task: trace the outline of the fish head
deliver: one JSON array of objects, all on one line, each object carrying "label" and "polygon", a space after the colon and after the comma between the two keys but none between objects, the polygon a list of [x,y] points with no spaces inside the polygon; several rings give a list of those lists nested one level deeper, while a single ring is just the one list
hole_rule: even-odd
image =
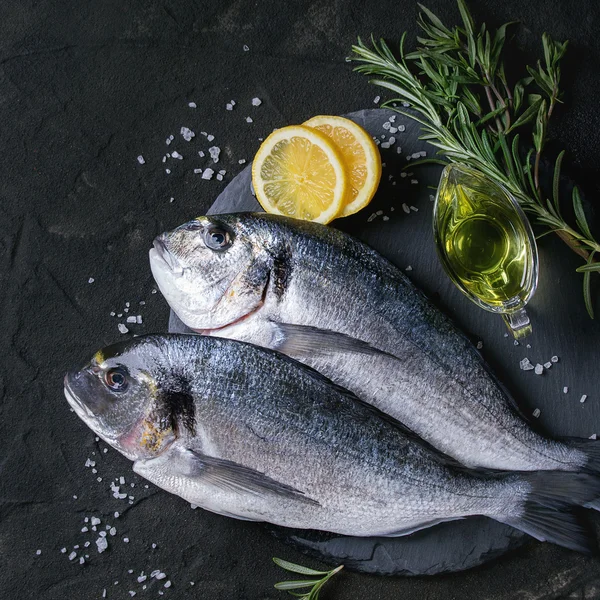
[{"label": "fish head", "polygon": [[171,307],[188,327],[206,334],[238,322],[259,310],[264,303],[270,280],[273,258],[263,237],[253,226],[253,221],[244,220],[242,215],[217,215],[199,217],[157,237],[149,254],[152,273],[162,293]]},{"label": "fish head", "polygon": [[160,353],[149,338],[137,338],[131,341],[118,343],[98,351],[87,364],[80,369],[67,373],[64,379],[64,391],[66,399],[79,417],[100,437],[131,460],[155,457],[162,453],[176,437],[169,413],[161,414],[156,356]]}]

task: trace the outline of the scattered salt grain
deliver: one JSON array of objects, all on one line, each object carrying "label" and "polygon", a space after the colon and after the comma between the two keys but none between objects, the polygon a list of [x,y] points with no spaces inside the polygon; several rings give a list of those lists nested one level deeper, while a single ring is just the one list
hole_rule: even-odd
[{"label": "scattered salt grain", "polygon": [[253,121],[253,119],[249,116],[247,116],[245,120],[246,120],[247,123],[252,123]]},{"label": "scattered salt grain", "polygon": [[551,362],[553,363],[557,363],[559,360],[558,355],[557,357],[556,355],[551,357]]},{"label": "scattered salt grain", "polygon": [[238,161],[238,165],[239,164],[241,165],[246,163],[246,159],[239,159]]},{"label": "scattered salt grain", "polygon": [[400,132],[404,132],[405,130],[405,126],[403,125],[399,125],[398,127],[398,131]]},{"label": "scattered salt grain", "polygon": [[127,319],[127,323],[136,323],[136,317],[134,316],[128,316]]},{"label": "scattered salt grain", "polygon": [[254,97],[251,102],[253,107],[254,106],[256,107],[261,105],[262,103],[262,99],[261,101],[258,97]]},{"label": "scattered salt grain", "polygon": [[205,153],[203,151],[199,151],[198,153],[200,157],[205,157]]},{"label": "scattered salt grain", "polygon": [[377,217],[376,213],[373,213],[368,217],[367,222],[371,222]]},{"label": "scattered salt grain", "polygon": [[160,573],[160,570],[157,569],[157,570],[152,571],[150,575],[151,578],[153,578]]},{"label": "scattered salt grain", "polygon": [[564,387],[563,388],[563,393],[566,394],[568,393],[568,387],[566,386]]},{"label": "scattered salt grain", "polygon": [[580,403],[584,403],[586,401],[587,397],[587,395],[585,394],[583,394],[580,399]]},{"label": "scattered salt grain", "polygon": [[247,52],[249,51],[249,47],[247,45],[243,45],[243,51]]},{"label": "scattered salt grain", "polygon": [[189,102],[188,105],[191,108],[195,108],[193,109],[197,108],[197,106],[195,102]]},{"label": "scattered salt grain", "polygon": [[212,177],[214,173],[214,170],[210,168],[206,168],[200,177],[205,180],[210,180]]},{"label": "scattered salt grain", "polygon": [[420,158],[421,156],[420,152],[416,152],[411,155],[411,158],[416,159]]},{"label": "scattered salt grain", "polygon": [[414,212],[418,212],[418,208],[412,205],[408,208]]},{"label": "scattered salt grain", "polygon": [[514,340],[513,343],[514,346],[518,346],[519,344],[518,340]]},{"label": "scattered salt grain", "polygon": [[151,292],[151,294],[157,294],[157,289],[152,289]]},{"label": "scattered salt grain", "polygon": [[98,525],[102,522],[101,521],[100,519],[96,517],[92,517],[91,520],[91,524],[94,526]]},{"label": "scattered salt grain", "polygon": [[177,160],[182,160],[183,158],[183,156],[179,153],[177,151],[173,151],[172,154],[172,158],[179,159]]},{"label": "scattered salt grain", "polygon": [[166,574],[163,572],[159,572],[159,573],[155,575],[155,579],[160,580],[164,579],[166,578]]},{"label": "scattered salt grain", "polygon": [[480,350],[481,349],[483,348],[483,343],[482,341],[478,341],[476,347],[476,348]]},{"label": "scattered salt grain", "polygon": [[128,537],[124,537],[123,540],[124,543],[129,543],[129,539]]},{"label": "scattered salt grain", "polygon": [[213,146],[209,148],[209,152],[210,156],[213,160],[214,163],[217,163],[219,160],[219,156],[221,151],[219,147],[215,146]]},{"label": "scattered salt grain", "polygon": [[165,169],[166,174],[170,174],[171,172],[171,170],[169,169]]},{"label": "scattered salt grain", "polygon": [[69,557],[68,557],[70,561],[74,560],[76,557],[76,553],[77,552],[73,551],[69,554]]},{"label": "scattered salt grain", "polygon": [[90,284],[94,283],[95,279],[92,277],[91,276],[88,280],[89,285]]},{"label": "scattered salt grain", "polygon": [[390,133],[394,134],[398,132],[398,128],[396,127],[390,127],[389,129]]},{"label": "scattered salt grain", "polygon": [[157,548],[157,544],[156,543],[152,543],[152,548],[155,549]]},{"label": "scattered salt grain", "polygon": [[138,584],[139,583],[144,583],[142,582],[146,581],[147,577],[146,575],[141,575],[137,577]]},{"label": "scattered salt grain", "polygon": [[227,103],[226,106],[226,110],[231,111],[233,110],[233,105],[231,103]]},{"label": "scattered salt grain", "polygon": [[37,556],[41,555],[42,552],[41,549],[37,549],[39,550],[36,550],[36,555],[39,555]]},{"label": "scattered salt grain", "polygon": [[390,147],[390,143],[388,142],[384,142],[380,144],[381,148],[385,149],[389,149]]},{"label": "scattered salt grain", "polygon": [[108,542],[105,537],[100,537],[95,541],[97,548],[98,552],[101,553],[105,551],[108,547]]},{"label": "scattered salt grain", "polygon": [[521,370],[525,370],[525,371],[534,369],[534,365],[530,362],[529,358],[526,357],[519,362]]},{"label": "scattered salt grain", "polygon": [[136,594],[136,592],[132,590],[129,590],[129,593],[131,597],[134,597]]},{"label": "scattered salt grain", "polygon": [[89,547],[91,543],[88,541],[87,540],[84,544],[85,549],[86,548]]},{"label": "scattered salt grain", "polygon": [[232,106],[235,106],[236,105],[236,101],[232,99],[230,102],[231,102]]},{"label": "scattered salt grain", "polygon": [[106,589],[103,589],[102,598],[106,598]]},{"label": "scattered salt grain", "polygon": [[66,553],[66,549],[67,551],[66,547],[64,547],[60,549],[61,553],[64,553],[62,554]]},{"label": "scattered salt grain", "polygon": [[115,512],[114,515],[115,518],[119,518],[120,514],[119,512]]},{"label": "scattered salt grain", "polygon": [[548,369],[552,367],[552,362],[547,362],[543,364],[544,368]]},{"label": "scattered salt grain", "polygon": [[145,164],[145,160],[143,156],[141,155],[140,154],[137,158],[138,163],[141,165]]},{"label": "scattered salt grain", "polygon": [[405,270],[409,272],[413,270],[412,266],[410,265],[408,265]]},{"label": "scattered salt grain", "polygon": [[200,174],[202,173],[202,169],[200,168],[195,168],[193,172],[195,173],[193,174]]},{"label": "scattered salt grain", "polygon": [[219,181],[223,181],[223,174],[222,176],[219,172],[216,176],[216,179]]},{"label": "scattered salt grain", "polygon": [[142,315],[137,315],[136,318],[136,323],[138,324],[142,324],[143,320],[143,319]]},{"label": "scattered salt grain", "polygon": [[89,530],[87,526],[84,526],[81,530],[82,533],[88,532]]},{"label": "scattered salt grain", "polygon": [[390,130],[391,126],[392,125],[388,122],[384,122],[382,126],[383,129],[386,130]]},{"label": "scattered salt grain", "polygon": [[382,219],[384,221],[389,221],[389,217],[387,216],[383,216]]},{"label": "scattered salt grain", "polygon": [[540,416],[541,412],[539,408],[536,408],[533,412],[533,417],[538,418]]},{"label": "scattered salt grain", "polygon": [[169,580],[167,580],[164,585],[165,588],[167,588],[171,587],[171,581]]},{"label": "scattered salt grain", "polygon": [[379,103],[381,98],[380,97],[378,94],[374,99],[374,101],[373,99],[374,104],[378,104]]},{"label": "scattered salt grain", "polygon": [[537,363],[535,366],[534,371],[536,375],[541,375],[543,372],[543,367],[541,364]]},{"label": "scattered salt grain", "polygon": [[597,433],[596,435],[595,433],[588,437],[590,438],[588,439],[595,440],[597,439]]},{"label": "scattered salt grain", "polygon": [[400,175],[401,178],[405,178],[407,177],[407,173],[405,172],[401,172]]},{"label": "scattered salt grain", "polygon": [[85,559],[84,557],[80,557],[79,560],[79,564],[82,565],[85,563]]},{"label": "scattered salt grain", "polygon": [[403,211],[407,214],[411,213],[410,212],[410,209],[406,203],[403,203],[402,205]]},{"label": "scattered salt grain", "polygon": [[214,140],[215,139],[214,135],[210,134],[208,136],[207,134],[207,139],[209,142]]},{"label": "scattered salt grain", "polygon": [[126,334],[130,331],[129,330],[123,323],[119,323],[118,325],[118,329],[121,334]]},{"label": "scattered salt grain", "polygon": [[390,146],[394,144],[396,141],[395,136],[394,138],[393,136],[389,138],[388,141],[390,145]]},{"label": "scattered salt grain", "polygon": [[111,317],[113,317],[117,314],[113,311],[111,311],[110,314]]},{"label": "scattered salt grain", "polygon": [[190,129],[187,127],[181,127],[180,133],[184,139],[185,140],[189,142],[190,141],[195,137],[195,133]]}]

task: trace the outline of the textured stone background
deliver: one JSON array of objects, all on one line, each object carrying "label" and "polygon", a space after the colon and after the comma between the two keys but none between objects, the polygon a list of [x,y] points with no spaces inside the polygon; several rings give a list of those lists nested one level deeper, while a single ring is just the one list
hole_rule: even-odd
[{"label": "textured stone background", "polygon": [[[62,395],[62,374],[97,348],[120,337],[109,311],[121,312],[126,301],[131,302],[131,314],[143,314],[144,324],[131,327],[137,334],[165,329],[169,310],[158,294],[154,296],[146,252],[155,234],[205,211],[240,167],[238,159],[251,159],[262,137],[274,127],[300,121],[316,113],[343,113],[371,106],[376,92],[343,61],[357,35],[377,34],[395,40],[404,29],[414,41],[417,3],[406,0],[378,2],[264,2],[120,1],[76,2],[4,0],[0,5],[0,294],[0,596],[11,599],[100,598],[105,587],[109,598],[129,598],[128,590],[135,590],[138,597],[159,597],[156,583],[144,592],[135,577],[161,568],[174,583],[164,597],[216,599],[284,598],[270,586],[283,575],[269,562],[272,555],[301,558],[255,525],[191,511],[184,501],[161,493],[130,472],[130,464],[114,451],[105,449],[69,411]],[[494,24],[517,19],[516,44],[526,57],[539,52],[542,31],[572,42],[564,72],[567,109],[559,110],[555,135],[569,151],[569,170],[596,198],[600,139],[597,114],[600,11],[594,1],[472,1],[474,16]],[[467,573],[435,579],[388,579],[346,574],[326,592],[330,600],[377,598],[488,600],[600,597],[600,566],[597,558],[585,558],[549,545],[532,544],[499,562]],[[177,135],[182,125],[212,133],[221,150],[225,182],[199,180],[186,160],[174,165],[168,177],[161,162],[167,135]],[[95,546],[96,533],[79,531],[93,515],[116,527],[107,552],[98,555]],[[430,0],[427,5],[451,24],[459,18],[453,1]],[[135,503],[113,498],[108,485],[123,474]],[[91,557],[82,567],[67,556],[76,543]],[[83,466],[87,457],[95,461],[97,473]],[[264,101],[257,109],[249,105],[255,95]],[[233,98],[238,105],[228,113],[224,105]],[[179,142],[176,148],[185,155],[186,142]],[[135,160],[140,153],[147,161],[142,167]]]}]

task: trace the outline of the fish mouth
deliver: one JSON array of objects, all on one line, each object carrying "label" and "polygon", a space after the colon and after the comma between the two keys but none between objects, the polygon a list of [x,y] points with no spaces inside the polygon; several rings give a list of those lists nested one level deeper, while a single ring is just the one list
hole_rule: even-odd
[{"label": "fish mouth", "polygon": [[173,275],[182,276],[184,271],[184,268],[176,257],[170,252],[161,236],[158,236],[153,242],[153,247],[150,251],[150,259],[157,261],[159,265],[167,268]]},{"label": "fish mouth", "polygon": [[64,378],[64,394],[67,400],[76,413],[78,417],[82,419],[86,423],[95,418],[94,414],[91,410],[74,392],[71,384],[71,380],[77,377],[77,373],[67,373]]}]

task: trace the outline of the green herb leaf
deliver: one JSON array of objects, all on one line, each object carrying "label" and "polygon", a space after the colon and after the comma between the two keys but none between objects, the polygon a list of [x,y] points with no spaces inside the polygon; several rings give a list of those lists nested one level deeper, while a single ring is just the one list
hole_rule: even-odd
[{"label": "green herb leaf", "polygon": [[274,586],[276,589],[288,591],[289,590],[304,588],[309,587],[314,587],[316,580],[299,580],[297,581],[288,581],[276,583]]},{"label": "green herb leaf", "polygon": [[[587,312],[591,319],[594,319],[594,309],[593,302],[591,294],[591,271],[587,270],[584,274],[583,281],[583,290],[584,300]],[[589,256],[587,266],[591,265],[594,259],[595,251],[592,251]],[[600,265],[600,263],[593,263],[597,265]]]},{"label": "green herb leaf", "polygon": [[273,562],[280,567],[287,571],[301,574],[306,575],[311,575],[316,576],[321,575],[325,575],[329,573],[329,571],[319,571],[275,557],[272,558]]},{"label": "green herb leaf", "polygon": [[577,187],[573,188],[572,196],[573,206],[576,218],[577,224],[580,229],[589,239],[594,239],[589,228],[583,207],[579,191]]},{"label": "green herb leaf", "polygon": [[564,150],[559,153],[556,160],[553,179],[553,199],[554,207],[556,212],[560,217],[560,205],[559,192],[560,174],[562,162],[565,152]]}]

